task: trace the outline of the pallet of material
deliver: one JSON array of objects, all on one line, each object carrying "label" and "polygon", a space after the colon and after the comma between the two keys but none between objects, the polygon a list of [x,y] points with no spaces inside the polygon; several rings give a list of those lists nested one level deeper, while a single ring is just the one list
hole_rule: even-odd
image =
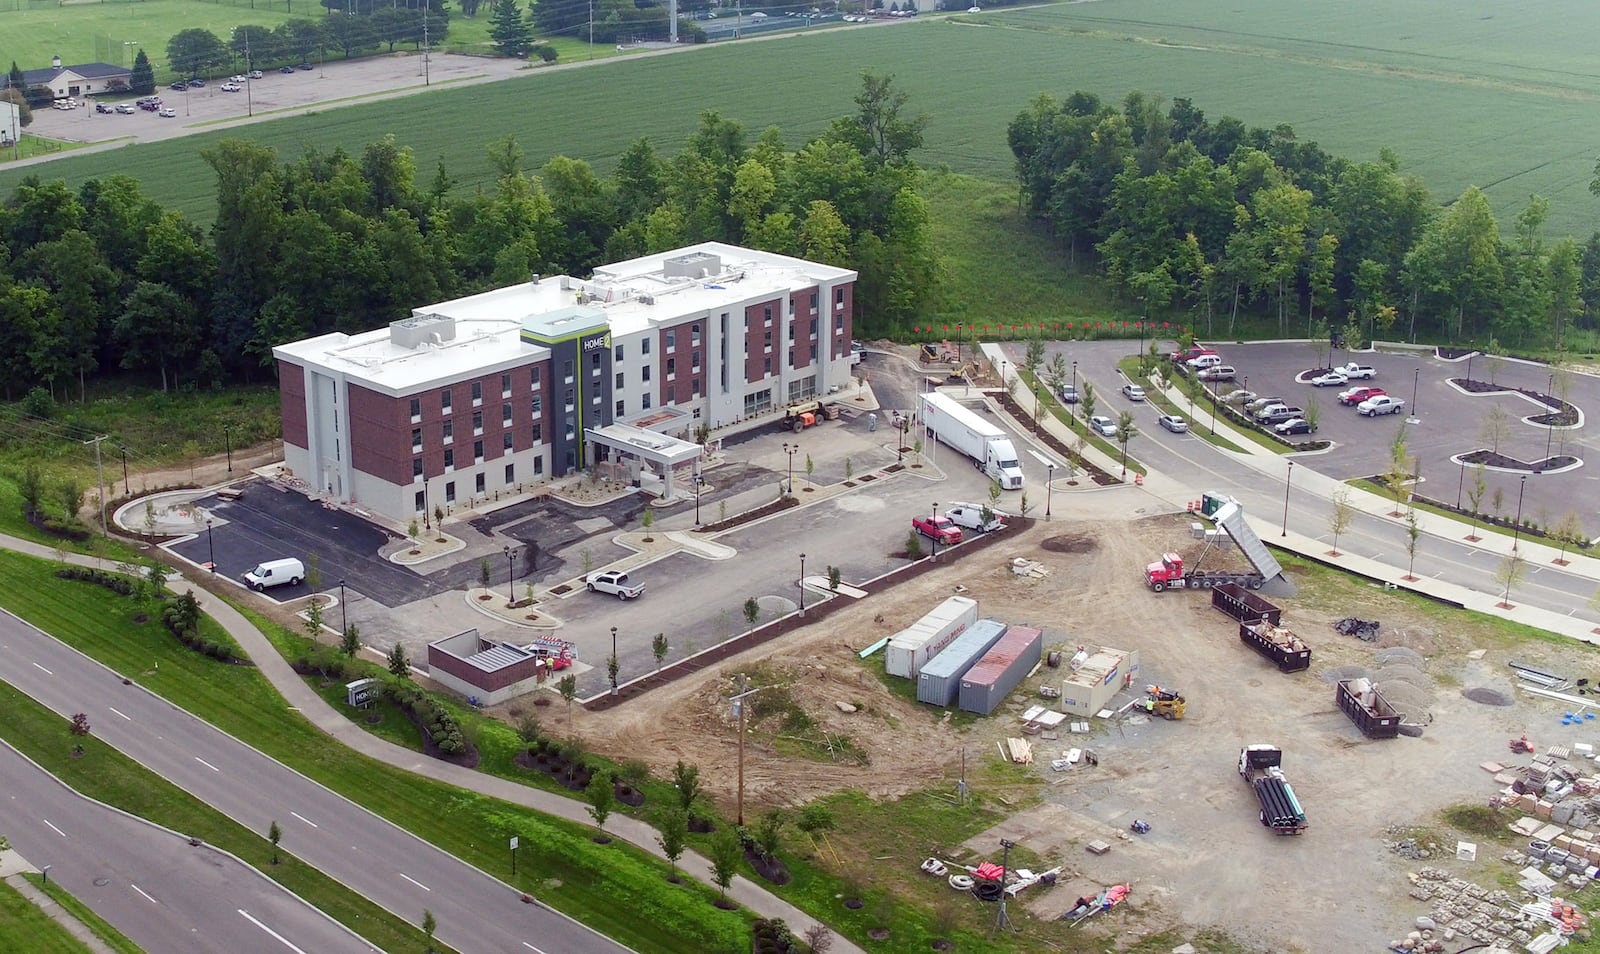
[{"label": "pallet of material", "polygon": [[1006,738],[1002,752],[1011,762],[1019,764],[1031,764],[1033,760],[1032,746],[1025,738]]}]

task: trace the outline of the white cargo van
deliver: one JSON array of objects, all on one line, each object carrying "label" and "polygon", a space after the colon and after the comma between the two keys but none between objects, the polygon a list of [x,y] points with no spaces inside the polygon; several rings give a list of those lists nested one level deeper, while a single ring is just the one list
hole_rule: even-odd
[{"label": "white cargo van", "polygon": [[306,575],[303,563],[297,559],[289,558],[263,562],[241,576],[248,586],[258,591],[263,591],[267,588],[283,584],[298,585]]},{"label": "white cargo van", "polygon": [[957,503],[945,512],[945,516],[953,523],[961,527],[987,533],[1004,528],[1004,524],[1001,518],[1005,515],[990,507],[989,520],[985,521],[983,517],[984,508],[980,505],[972,503]]}]

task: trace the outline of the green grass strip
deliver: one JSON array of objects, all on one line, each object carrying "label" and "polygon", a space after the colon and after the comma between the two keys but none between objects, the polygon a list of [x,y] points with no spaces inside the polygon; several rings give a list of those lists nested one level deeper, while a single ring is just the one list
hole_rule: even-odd
[{"label": "green grass strip", "polygon": [[88,947],[71,935],[65,928],[10,885],[0,880],[0,949],[31,954],[90,954]]},{"label": "green grass strip", "polygon": [[75,896],[54,882],[50,882],[40,875],[24,874],[27,880],[46,893],[65,910],[82,923],[98,938],[118,954],[145,954],[144,950],[97,915]]}]

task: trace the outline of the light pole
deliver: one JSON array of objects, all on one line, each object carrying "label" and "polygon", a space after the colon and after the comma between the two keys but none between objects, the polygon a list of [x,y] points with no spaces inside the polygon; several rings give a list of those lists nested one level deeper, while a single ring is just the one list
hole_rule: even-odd
[{"label": "light pole", "polygon": [[800,589],[800,598],[799,613],[803,616],[805,612],[805,585],[804,581],[805,555],[802,551],[799,556],[800,562],[800,579],[799,583]]},{"label": "light pole", "polygon": [[1471,380],[1471,367],[1475,352],[1469,352],[1467,368],[1466,379],[1469,383]]},{"label": "light pole", "polygon": [[1513,553],[1517,552],[1520,539],[1521,516],[1523,500],[1527,475],[1525,474],[1520,477],[1517,513],[1514,525],[1514,534]]},{"label": "light pole", "polygon": [[340,597],[342,633],[348,633],[349,629],[345,596],[345,581],[342,577],[338,582]]},{"label": "light pole", "polygon": [[903,464],[903,455],[905,447],[905,441],[909,426],[909,417],[901,417],[897,427],[898,436],[897,439],[897,465]]},{"label": "light pole", "polygon": [[1141,315],[1139,322],[1140,338],[1140,346],[1138,358],[1138,364],[1141,374],[1143,373],[1145,357],[1144,341],[1145,335],[1145,316]]},{"label": "light pole", "polygon": [[611,694],[616,695],[618,691],[616,670],[617,656],[617,627],[613,626],[610,628],[612,648],[611,656],[608,662],[608,674],[610,678],[611,688]]},{"label": "light pole", "polygon": [[930,536],[931,548],[930,562],[936,563],[937,559],[938,535],[937,517],[938,513],[937,502],[932,502],[932,514],[933,522],[932,527],[934,531]]},{"label": "light pole", "polygon": [[1464,473],[1465,461],[1459,461],[1460,469],[1460,473],[1458,477],[1458,495],[1456,504],[1456,508],[1459,512],[1461,504],[1462,489],[1464,482]]},{"label": "light pole", "polygon": [[503,547],[503,551],[506,557],[508,565],[508,606],[515,602],[514,589],[514,578],[513,549],[509,544]]},{"label": "light pole", "polygon": [[230,475],[233,471],[231,457],[231,425],[224,424],[223,427],[225,438],[225,444],[227,451],[227,471]]},{"label": "light pole", "polygon": [[209,571],[214,574],[216,570],[214,552],[214,545],[212,532],[213,526],[213,521],[209,516],[206,520],[209,559],[208,566]]},{"label": "light pole", "polygon": [[[1547,463],[1550,457],[1550,448],[1555,428],[1553,422],[1547,429],[1547,443],[1545,457],[1545,463]],[[1547,395],[1553,392],[1554,373],[1549,376],[1549,383],[1547,386]],[[1541,472],[1544,465],[1542,462],[1541,467]]]},{"label": "light pole", "polygon": [[1413,398],[1410,415],[1413,419],[1417,417],[1417,406],[1418,386],[1420,378],[1420,366],[1414,370],[1414,381]]},{"label": "light pole", "polygon": [[786,492],[789,496],[793,496],[792,486],[793,456],[800,450],[798,443],[792,444],[786,442],[782,445],[788,459],[787,489]]},{"label": "light pole", "polygon": [[701,525],[700,512],[700,497],[703,486],[705,482],[702,474],[696,472],[695,477],[695,524],[697,527]]},{"label": "light pole", "polygon": [[1075,400],[1077,399],[1076,382],[1076,378],[1077,360],[1072,360],[1072,383],[1071,392]]},{"label": "light pole", "polygon": [[1053,472],[1056,466],[1054,462],[1046,463],[1047,471],[1047,506],[1046,517],[1049,521],[1051,514],[1051,498],[1053,490]]},{"label": "light pole", "polygon": [[1279,536],[1286,537],[1287,533],[1287,520],[1289,508],[1290,491],[1292,480],[1292,475],[1293,461],[1287,461],[1288,465],[1286,473],[1285,498],[1282,530]]}]

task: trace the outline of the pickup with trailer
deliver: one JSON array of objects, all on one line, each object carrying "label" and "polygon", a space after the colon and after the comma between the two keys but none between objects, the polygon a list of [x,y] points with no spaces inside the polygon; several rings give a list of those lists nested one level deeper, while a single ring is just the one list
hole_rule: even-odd
[{"label": "pickup with trailer", "polygon": [[1308,669],[1311,662],[1311,649],[1293,632],[1267,621],[1263,620],[1255,623],[1241,622],[1239,626],[1240,640],[1273,662],[1283,672],[1288,673]]},{"label": "pickup with trailer", "polygon": [[618,571],[601,571],[589,575],[585,581],[586,589],[591,592],[596,592],[614,595],[623,600],[631,600],[641,595],[646,586],[642,583],[635,584],[630,583],[627,573]]},{"label": "pickup with trailer", "polygon": [[1301,834],[1308,828],[1305,813],[1281,768],[1282,752],[1275,745],[1250,744],[1241,750],[1237,767],[1240,775],[1253,790],[1259,802],[1259,819],[1263,825],[1279,835]]}]

